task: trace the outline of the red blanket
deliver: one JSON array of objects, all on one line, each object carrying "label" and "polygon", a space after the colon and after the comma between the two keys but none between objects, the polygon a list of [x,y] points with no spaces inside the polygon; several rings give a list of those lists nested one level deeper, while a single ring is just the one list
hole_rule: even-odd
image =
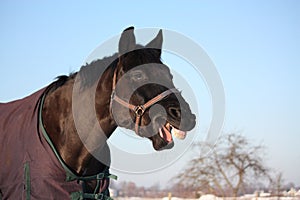
[{"label": "red blanket", "polygon": [[38,121],[38,108],[36,108],[40,98],[45,89],[42,89],[23,99],[17,100],[12,102],[0,104],[0,200],[2,194],[2,199],[70,199],[71,194],[82,190],[81,184],[77,180],[66,182],[66,172],[60,163],[42,134],[39,130]]}]

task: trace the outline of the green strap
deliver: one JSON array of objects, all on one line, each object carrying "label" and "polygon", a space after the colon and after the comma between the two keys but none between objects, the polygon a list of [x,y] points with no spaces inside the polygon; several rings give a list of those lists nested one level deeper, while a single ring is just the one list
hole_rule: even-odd
[{"label": "green strap", "polygon": [[83,198],[81,194],[81,192],[73,192],[72,194],[71,192],[70,199],[73,200],[82,200]]},{"label": "green strap", "polygon": [[108,178],[117,179],[117,176],[113,175],[108,173],[108,168],[107,168],[104,173],[102,172],[98,174],[90,176],[82,177],[78,176],[72,172],[62,159],[51,140],[45,129],[43,125],[42,114],[42,107],[44,103],[45,95],[43,95],[41,101],[41,103],[39,109],[39,123],[40,129],[43,135],[50,146],[55,155],[58,159],[60,163],[66,172],[66,180],[67,182],[77,180],[86,180],[99,179],[100,176],[102,180],[104,177],[104,176]]},{"label": "green strap", "polygon": [[111,179],[117,180],[119,178],[115,175],[111,174],[108,175],[110,176],[106,176]]},{"label": "green strap", "polygon": [[31,190],[30,181],[30,167],[29,162],[26,162],[24,165],[24,174],[25,184],[24,188],[25,190],[26,200],[30,200],[30,188]]},{"label": "green strap", "polygon": [[84,181],[91,180],[101,180],[105,178],[107,178],[117,180],[117,176],[109,173],[109,171],[107,167],[104,171],[104,172],[99,173],[95,175],[82,177],[77,177],[76,180],[80,180]]},{"label": "green strap", "polygon": [[[43,125],[42,114],[42,107],[44,103],[45,95],[43,95],[41,101],[39,108],[39,126],[42,133],[47,142],[62,166],[66,173],[66,181],[68,182],[76,180],[85,182],[89,180],[96,180],[99,185],[99,181],[105,178],[108,178],[117,180],[117,176],[109,173],[109,167],[106,167],[105,171],[99,173],[95,175],[82,177],[77,175],[70,170],[70,169],[65,163],[57,151]],[[73,192],[71,195],[71,199],[74,200],[80,200],[85,198],[96,199],[112,200],[113,199],[108,196],[101,194],[103,193],[98,193],[90,194],[79,191],[77,192]],[[29,198],[30,198],[30,179],[29,181]],[[30,199],[26,199],[26,200],[30,200]]]},{"label": "green strap", "polygon": [[39,126],[41,131],[47,142],[50,146],[55,155],[58,159],[60,163],[66,172],[66,181],[69,181],[76,180],[77,177],[66,165],[57,151],[49,136],[46,131],[43,125],[42,114],[42,108],[44,103],[45,95],[43,95],[39,109]]},{"label": "green strap", "polygon": [[96,199],[107,200],[113,200],[112,198],[101,193],[94,194],[88,193],[84,193],[80,191],[76,192],[73,192],[70,196],[71,200],[82,200],[86,198],[89,199],[93,199],[98,200]]}]

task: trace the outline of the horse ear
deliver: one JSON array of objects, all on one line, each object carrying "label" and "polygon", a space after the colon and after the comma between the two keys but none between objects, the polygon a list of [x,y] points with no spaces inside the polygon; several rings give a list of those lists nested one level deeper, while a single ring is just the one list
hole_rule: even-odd
[{"label": "horse ear", "polygon": [[160,30],[156,37],[150,42],[145,46],[148,48],[152,48],[157,49],[158,53],[159,51],[159,57],[161,54],[161,52],[163,40],[162,30],[160,28]]},{"label": "horse ear", "polygon": [[121,55],[130,51],[134,50],[136,46],[136,42],[134,34],[134,27],[129,27],[125,29],[122,34],[119,43],[119,54]]}]

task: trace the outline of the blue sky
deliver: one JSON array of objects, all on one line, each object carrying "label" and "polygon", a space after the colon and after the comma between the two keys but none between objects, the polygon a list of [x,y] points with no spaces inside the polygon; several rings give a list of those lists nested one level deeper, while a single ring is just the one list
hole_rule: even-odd
[{"label": "blue sky", "polygon": [[[0,93],[0,101],[4,102],[23,97],[50,83],[56,76],[69,73],[78,70],[88,55],[100,44],[111,37],[119,33],[128,26],[133,25],[137,28],[152,27],[159,27],[177,31],[191,38],[203,48],[214,62],[223,81],[226,97],[226,119],[224,127],[225,132],[242,130],[243,134],[255,142],[262,143],[267,146],[267,164],[282,172],[287,182],[294,182],[300,186],[300,131],[299,127],[300,111],[300,79],[300,62],[299,58],[300,46],[300,1],[163,1],[119,1],[110,1],[104,4],[97,1],[86,1],[81,3],[53,1],[44,2],[38,1],[14,1],[2,0],[0,4],[0,72],[1,76]],[[126,181],[131,179],[141,184],[150,185],[154,182],[165,185],[167,178],[172,176],[186,162],[187,158],[182,158],[172,170],[161,172],[167,174],[165,178],[159,178],[153,182],[153,174],[146,176],[121,175]]]}]

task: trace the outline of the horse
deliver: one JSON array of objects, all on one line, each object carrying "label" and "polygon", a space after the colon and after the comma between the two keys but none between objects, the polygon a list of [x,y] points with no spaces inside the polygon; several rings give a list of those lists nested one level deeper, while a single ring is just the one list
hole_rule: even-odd
[{"label": "horse", "polygon": [[[0,199],[110,199],[108,188],[110,178],[116,178],[109,172],[110,162],[110,152],[106,141],[113,133],[118,126],[131,130],[140,137],[147,137],[156,151],[173,148],[174,144],[172,133],[184,139],[186,132],[194,129],[196,118],[179,90],[177,90],[173,82],[173,77],[168,66],[162,63],[161,58],[163,38],[162,29],[147,45],[136,44],[133,26],[123,31],[119,40],[118,52],[110,56],[99,59],[82,66],[78,72],[60,76],[50,84],[27,97],[14,101],[0,104]],[[89,118],[89,113],[94,112],[90,108],[94,109],[95,119],[85,121],[80,129],[87,135],[79,136],[75,118],[77,112],[79,121],[85,118]],[[93,126],[100,126],[103,134],[91,131]],[[74,89],[78,83],[78,92],[76,103],[74,101]],[[93,154],[97,151],[105,160],[99,159]],[[92,148],[87,147],[85,142],[92,144]],[[164,109],[153,109],[158,106]],[[74,108],[78,111],[74,114]]]}]

